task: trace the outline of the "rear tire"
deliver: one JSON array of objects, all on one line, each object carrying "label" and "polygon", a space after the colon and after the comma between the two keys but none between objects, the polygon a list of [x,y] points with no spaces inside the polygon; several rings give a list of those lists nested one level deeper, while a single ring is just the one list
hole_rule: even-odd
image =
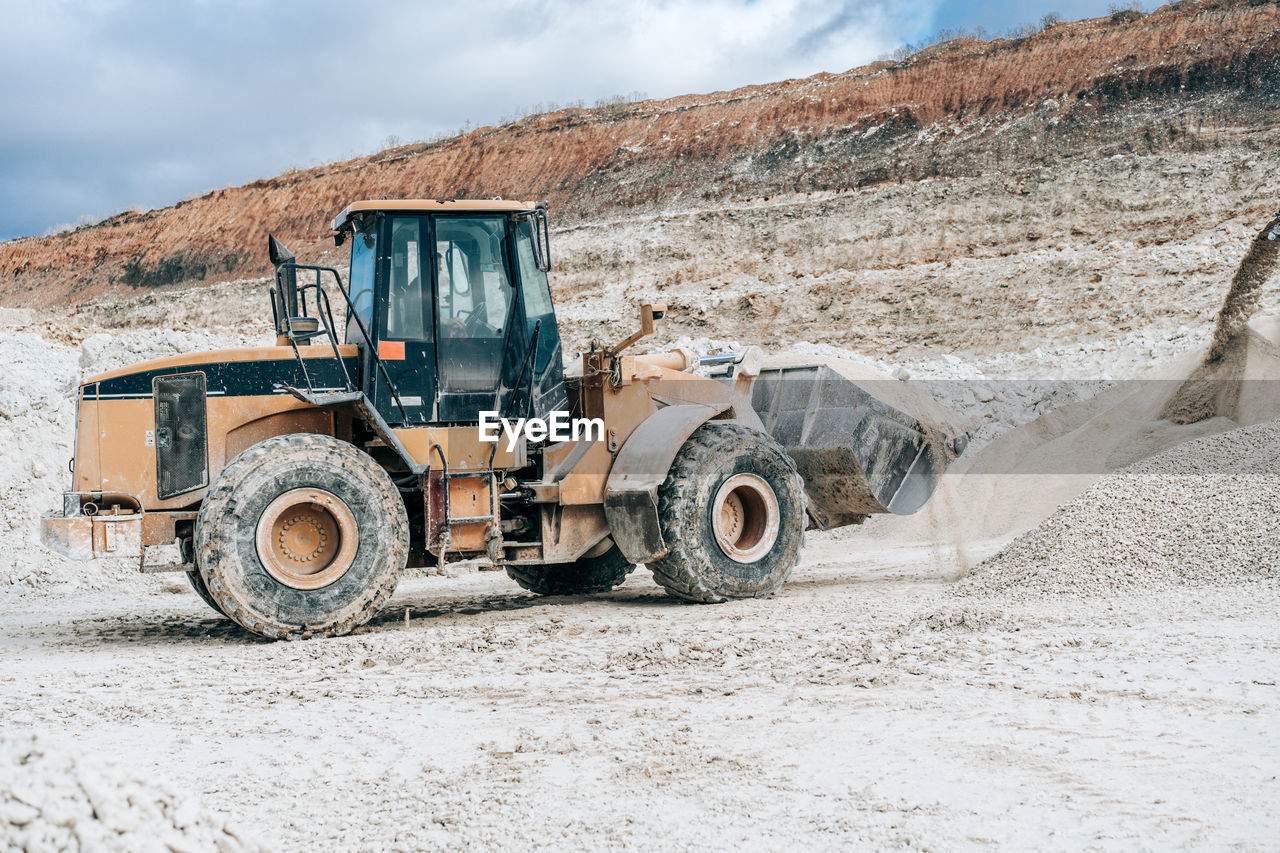
[{"label": "rear tire", "polygon": [[195,593],[223,618],[227,618],[226,615],[218,605],[210,593],[199,571],[184,572]]},{"label": "rear tire", "polygon": [[663,538],[669,549],[667,555],[648,565],[656,581],[671,595],[690,602],[713,603],[733,599],[766,597],[777,591],[791,574],[803,542],[806,504],[803,483],[792,460],[769,435],[736,423],[709,422],[694,432],[678,453],[659,492],[659,514]]},{"label": "rear tire", "polygon": [[594,557],[584,557],[572,563],[535,565],[518,565],[506,567],[507,574],[523,588],[539,595],[570,595],[606,592],[624,583],[628,574],[636,567],[626,559],[618,548],[610,543],[611,547],[604,553]]},{"label": "rear tire", "polygon": [[197,567],[215,605],[241,626],[266,637],[292,639],[345,634],[368,621],[391,595],[408,558],[408,524],[404,504],[389,476],[371,457],[345,442],[323,435],[295,434],[270,438],[245,450],[228,464],[206,496],[196,522],[195,545]]}]

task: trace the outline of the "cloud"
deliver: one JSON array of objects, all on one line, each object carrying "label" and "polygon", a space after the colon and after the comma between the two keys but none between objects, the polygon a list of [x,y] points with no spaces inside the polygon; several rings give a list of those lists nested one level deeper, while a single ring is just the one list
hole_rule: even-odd
[{"label": "cloud", "polygon": [[42,233],[53,226],[130,207],[162,206],[209,189],[274,174],[289,166],[304,166],[373,151],[389,136],[412,141],[457,129],[466,122],[489,124],[536,104],[587,101],[640,90],[653,97],[712,91],[855,67],[925,34],[943,0],[585,0],[474,0],[464,3],[387,0],[377,4],[251,0],[168,2],[0,0],[0,70],[8,84],[0,89],[0,239]]}]

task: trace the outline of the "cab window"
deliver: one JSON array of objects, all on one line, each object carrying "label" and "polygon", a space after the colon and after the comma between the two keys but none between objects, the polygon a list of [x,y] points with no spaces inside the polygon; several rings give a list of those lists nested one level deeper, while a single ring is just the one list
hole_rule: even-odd
[{"label": "cab window", "polygon": [[537,362],[533,369],[536,375],[541,375],[556,350],[559,340],[547,274],[537,267],[529,219],[521,219],[518,226],[516,243],[521,285],[521,297],[530,340],[536,324],[541,323],[539,334]]},{"label": "cab window", "polygon": [[431,307],[429,269],[426,265],[427,219],[423,217],[393,217],[389,227],[390,251],[387,260],[387,296],[382,338],[397,340],[425,341],[432,339],[433,316]]},{"label": "cab window", "polygon": [[376,232],[364,233],[357,229],[351,235],[351,253],[349,279],[351,300],[355,310],[353,316],[347,318],[346,335],[346,343],[365,344],[366,342],[355,320],[357,316],[368,330],[371,325],[374,300],[374,275],[376,251]]},{"label": "cab window", "polygon": [[508,249],[505,218],[500,215],[440,216],[436,218],[434,256],[437,273],[437,352],[441,392],[481,392],[495,390],[498,386],[507,327],[514,297],[508,266]]}]

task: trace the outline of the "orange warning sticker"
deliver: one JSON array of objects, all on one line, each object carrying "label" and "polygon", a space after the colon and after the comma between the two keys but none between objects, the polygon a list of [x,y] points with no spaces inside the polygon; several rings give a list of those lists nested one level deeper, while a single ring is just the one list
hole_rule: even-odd
[{"label": "orange warning sticker", "polygon": [[381,341],[379,344],[379,357],[384,360],[405,360],[405,343],[402,341]]}]

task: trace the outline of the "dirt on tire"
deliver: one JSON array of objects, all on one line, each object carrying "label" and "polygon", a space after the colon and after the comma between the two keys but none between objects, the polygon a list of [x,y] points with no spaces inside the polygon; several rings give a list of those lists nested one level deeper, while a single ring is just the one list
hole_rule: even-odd
[{"label": "dirt on tire", "polygon": [[[234,621],[253,632],[272,638],[297,639],[345,634],[368,621],[390,597],[405,566],[408,552],[408,522],[404,503],[389,476],[370,456],[345,442],[325,435],[294,434],[270,438],[247,449],[228,464],[205,498],[196,524],[195,549],[199,571],[217,606]],[[292,489],[321,489],[339,499],[352,513],[359,536],[350,568],[331,582],[314,589],[294,588],[278,581],[263,564],[256,547],[256,529],[265,506]]]},{"label": "dirt on tire", "polygon": [[[679,452],[659,492],[659,511],[662,534],[669,550],[665,556],[648,565],[657,583],[675,598],[702,603],[715,603],[733,599],[766,597],[776,592],[789,578],[803,544],[806,515],[806,501],[802,481],[792,460],[773,438],[764,433],[736,423],[709,422],[694,432]],[[746,564],[728,557],[717,543],[712,521],[712,505],[718,490],[730,477],[740,473],[752,473],[764,479],[773,490],[778,503],[779,529],[771,548],[760,558]]]},{"label": "dirt on tire", "polygon": [[189,583],[195,593],[207,604],[221,616],[226,617],[225,613],[210,593],[201,574],[198,570],[184,572]]},{"label": "dirt on tire", "polygon": [[523,588],[539,595],[573,595],[606,592],[624,583],[628,575],[635,567],[614,544],[604,553],[594,557],[584,557],[572,563],[537,565],[522,565],[506,566],[507,574]]}]

